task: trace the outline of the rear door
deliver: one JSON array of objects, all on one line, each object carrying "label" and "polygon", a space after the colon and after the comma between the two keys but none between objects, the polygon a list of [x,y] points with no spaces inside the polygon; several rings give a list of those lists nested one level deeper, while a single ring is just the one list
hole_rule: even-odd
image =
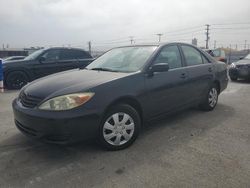
[{"label": "rear door", "polygon": [[209,61],[200,51],[193,47],[188,45],[181,45],[182,52],[184,57],[187,68],[187,70],[189,77],[188,84],[189,90],[187,90],[187,95],[192,96],[191,98],[190,96],[190,102],[194,102],[201,99],[206,93],[209,87],[213,80],[214,76],[214,70],[213,64],[209,62]]},{"label": "rear door", "polygon": [[63,71],[71,69],[79,68],[87,66],[91,60],[92,60],[90,55],[85,52],[81,50],[75,49],[63,49],[60,54],[60,67],[61,71]]},{"label": "rear door", "polygon": [[188,78],[187,72],[185,67],[183,67],[182,59],[178,47],[175,45],[169,45],[162,48],[162,49],[153,62],[153,64],[162,63],[169,63],[169,71],[156,73],[152,76],[147,76],[145,82],[146,88],[148,92],[148,100],[147,105],[148,112],[145,113],[148,118],[152,118],[155,116],[159,116],[169,111],[177,108],[185,104],[186,98],[186,88],[187,90],[186,82]]}]

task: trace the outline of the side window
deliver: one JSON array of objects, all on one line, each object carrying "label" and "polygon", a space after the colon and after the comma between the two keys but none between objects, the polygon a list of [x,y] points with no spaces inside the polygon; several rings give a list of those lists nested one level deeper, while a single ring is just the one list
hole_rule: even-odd
[{"label": "side window", "polygon": [[184,54],[187,65],[188,66],[203,64],[203,62],[202,57],[200,52],[194,48],[190,46],[187,46],[183,45],[182,48],[182,50]]},{"label": "side window", "polygon": [[80,59],[87,59],[92,57],[87,53],[83,51],[79,50],[74,50],[74,53],[73,51],[75,58]]},{"label": "side window", "polygon": [[174,46],[168,46],[164,47],[158,55],[156,59],[155,60],[154,64],[159,63],[167,63],[169,64],[169,68],[172,69],[182,67],[182,65],[180,53],[178,47],[173,45]]},{"label": "side window", "polygon": [[61,50],[61,52],[60,59],[63,60],[67,60],[76,59],[75,54],[74,56],[74,51],[70,49],[65,49]]},{"label": "side window", "polygon": [[52,50],[49,50],[42,55],[42,57],[43,57],[47,60],[45,61],[50,61],[59,60],[59,56],[60,50],[54,49],[50,49]]},{"label": "side window", "polygon": [[91,58],[91,56],[85,52],[80,50],[68,49],[64,49],[63,51],[62,49],[61,57],[59,57],[63,60],[67,60],[80,59],[84,59]]},{"label": "side window", "polygon": [[206,64],[211,63],[207,60],[208,59],[204,57],[204,55],[202,55],[202,59],[204,64]]}]

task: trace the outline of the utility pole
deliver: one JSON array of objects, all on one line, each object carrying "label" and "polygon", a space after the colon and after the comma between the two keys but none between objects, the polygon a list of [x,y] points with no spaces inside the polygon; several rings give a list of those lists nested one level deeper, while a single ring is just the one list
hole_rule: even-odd
[{"label": "utility pole", "polygon": [[88,42],[88,48],[90,56],[91,54],[91,50],[92,46],[91,45],[91,41]]},{"label": "utility pole", "polygon": [[246,50],[247,40],[245,40],[244,49],[245,50]]},{"label": "utility pole", "polygon": [[218,41],[214,40],[214,49],[216,49],[216,42]]},{"label": "utility pole", "polygon": [[236,48],[234,49],[238,50],[238,45],[236,43]]},{"label": "utility pole", "polygon": [[158,41],[160,44],[161,40],[161,36],[164,34],[158,33],[160,34],[155,34],[158,35]]},{"label": "utility pole", "polygon": [[131,46],[134,42],[134,37],[132,36],[129,37],[130,39]]},{"label": "utility pole", "polygon": [[205,31],[206,29],[205,35],[206,33],[206,41],[205,39],[206,43],[206,49],[210,48],[209,47],[208,44],[210,37],[209,36],[210,32],[209,34],[210,27],[209,29],[210,25],[208,24],[205,25],[206,27]]},{"label": "utility pole", "polygon": [[230,49],[229,54],[229,58],[228,62],[230,63],[231,61],[232,49],[230,48],[232,48],[231,44],[229,45]]}]

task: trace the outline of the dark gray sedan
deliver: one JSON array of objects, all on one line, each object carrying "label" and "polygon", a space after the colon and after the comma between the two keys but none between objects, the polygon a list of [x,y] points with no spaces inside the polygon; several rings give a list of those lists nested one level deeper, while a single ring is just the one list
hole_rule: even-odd
[{"label": "dark gray sedan", "polygon": [[217,103],[219,94],[226,88],[228,83],[226,63],[218,62],[204,52],[195,47],[188,44],[178,43],[171,43],[160,45],[147,45],[129,46],[116,48],[109,51],[94,61],[84,69],[77,69],[57,74],[42,78],[29,84],[22,89],[19,96],[13,102],[14,117],[16,125],[21,132],[33,138],[38,138],[47,142],[58,143],[67,143],[79,140],[93,138],[97,138],[104,147],[113,150],[123,149],[131,145],[136,139],[143,125],[148,121],[165,116],[170,113],[193,106],[199,106],[201,109],[209,111],[214,109]]}]

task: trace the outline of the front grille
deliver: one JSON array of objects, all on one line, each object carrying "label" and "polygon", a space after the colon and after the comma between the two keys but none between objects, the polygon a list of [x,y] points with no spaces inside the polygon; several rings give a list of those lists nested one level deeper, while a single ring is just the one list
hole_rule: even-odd
[{"label": "front grille", "polygon": [[31,108],[33,108],[37,106],[42,100],[41,98],[25,94],[26,93],[22,91],[19,96],[19,99],[21,103],[24,107]]},{"label": "front grille", "polygon": [[243,69],[247,69],[250,68],[250,65],[237,65],[237,68]]}]

